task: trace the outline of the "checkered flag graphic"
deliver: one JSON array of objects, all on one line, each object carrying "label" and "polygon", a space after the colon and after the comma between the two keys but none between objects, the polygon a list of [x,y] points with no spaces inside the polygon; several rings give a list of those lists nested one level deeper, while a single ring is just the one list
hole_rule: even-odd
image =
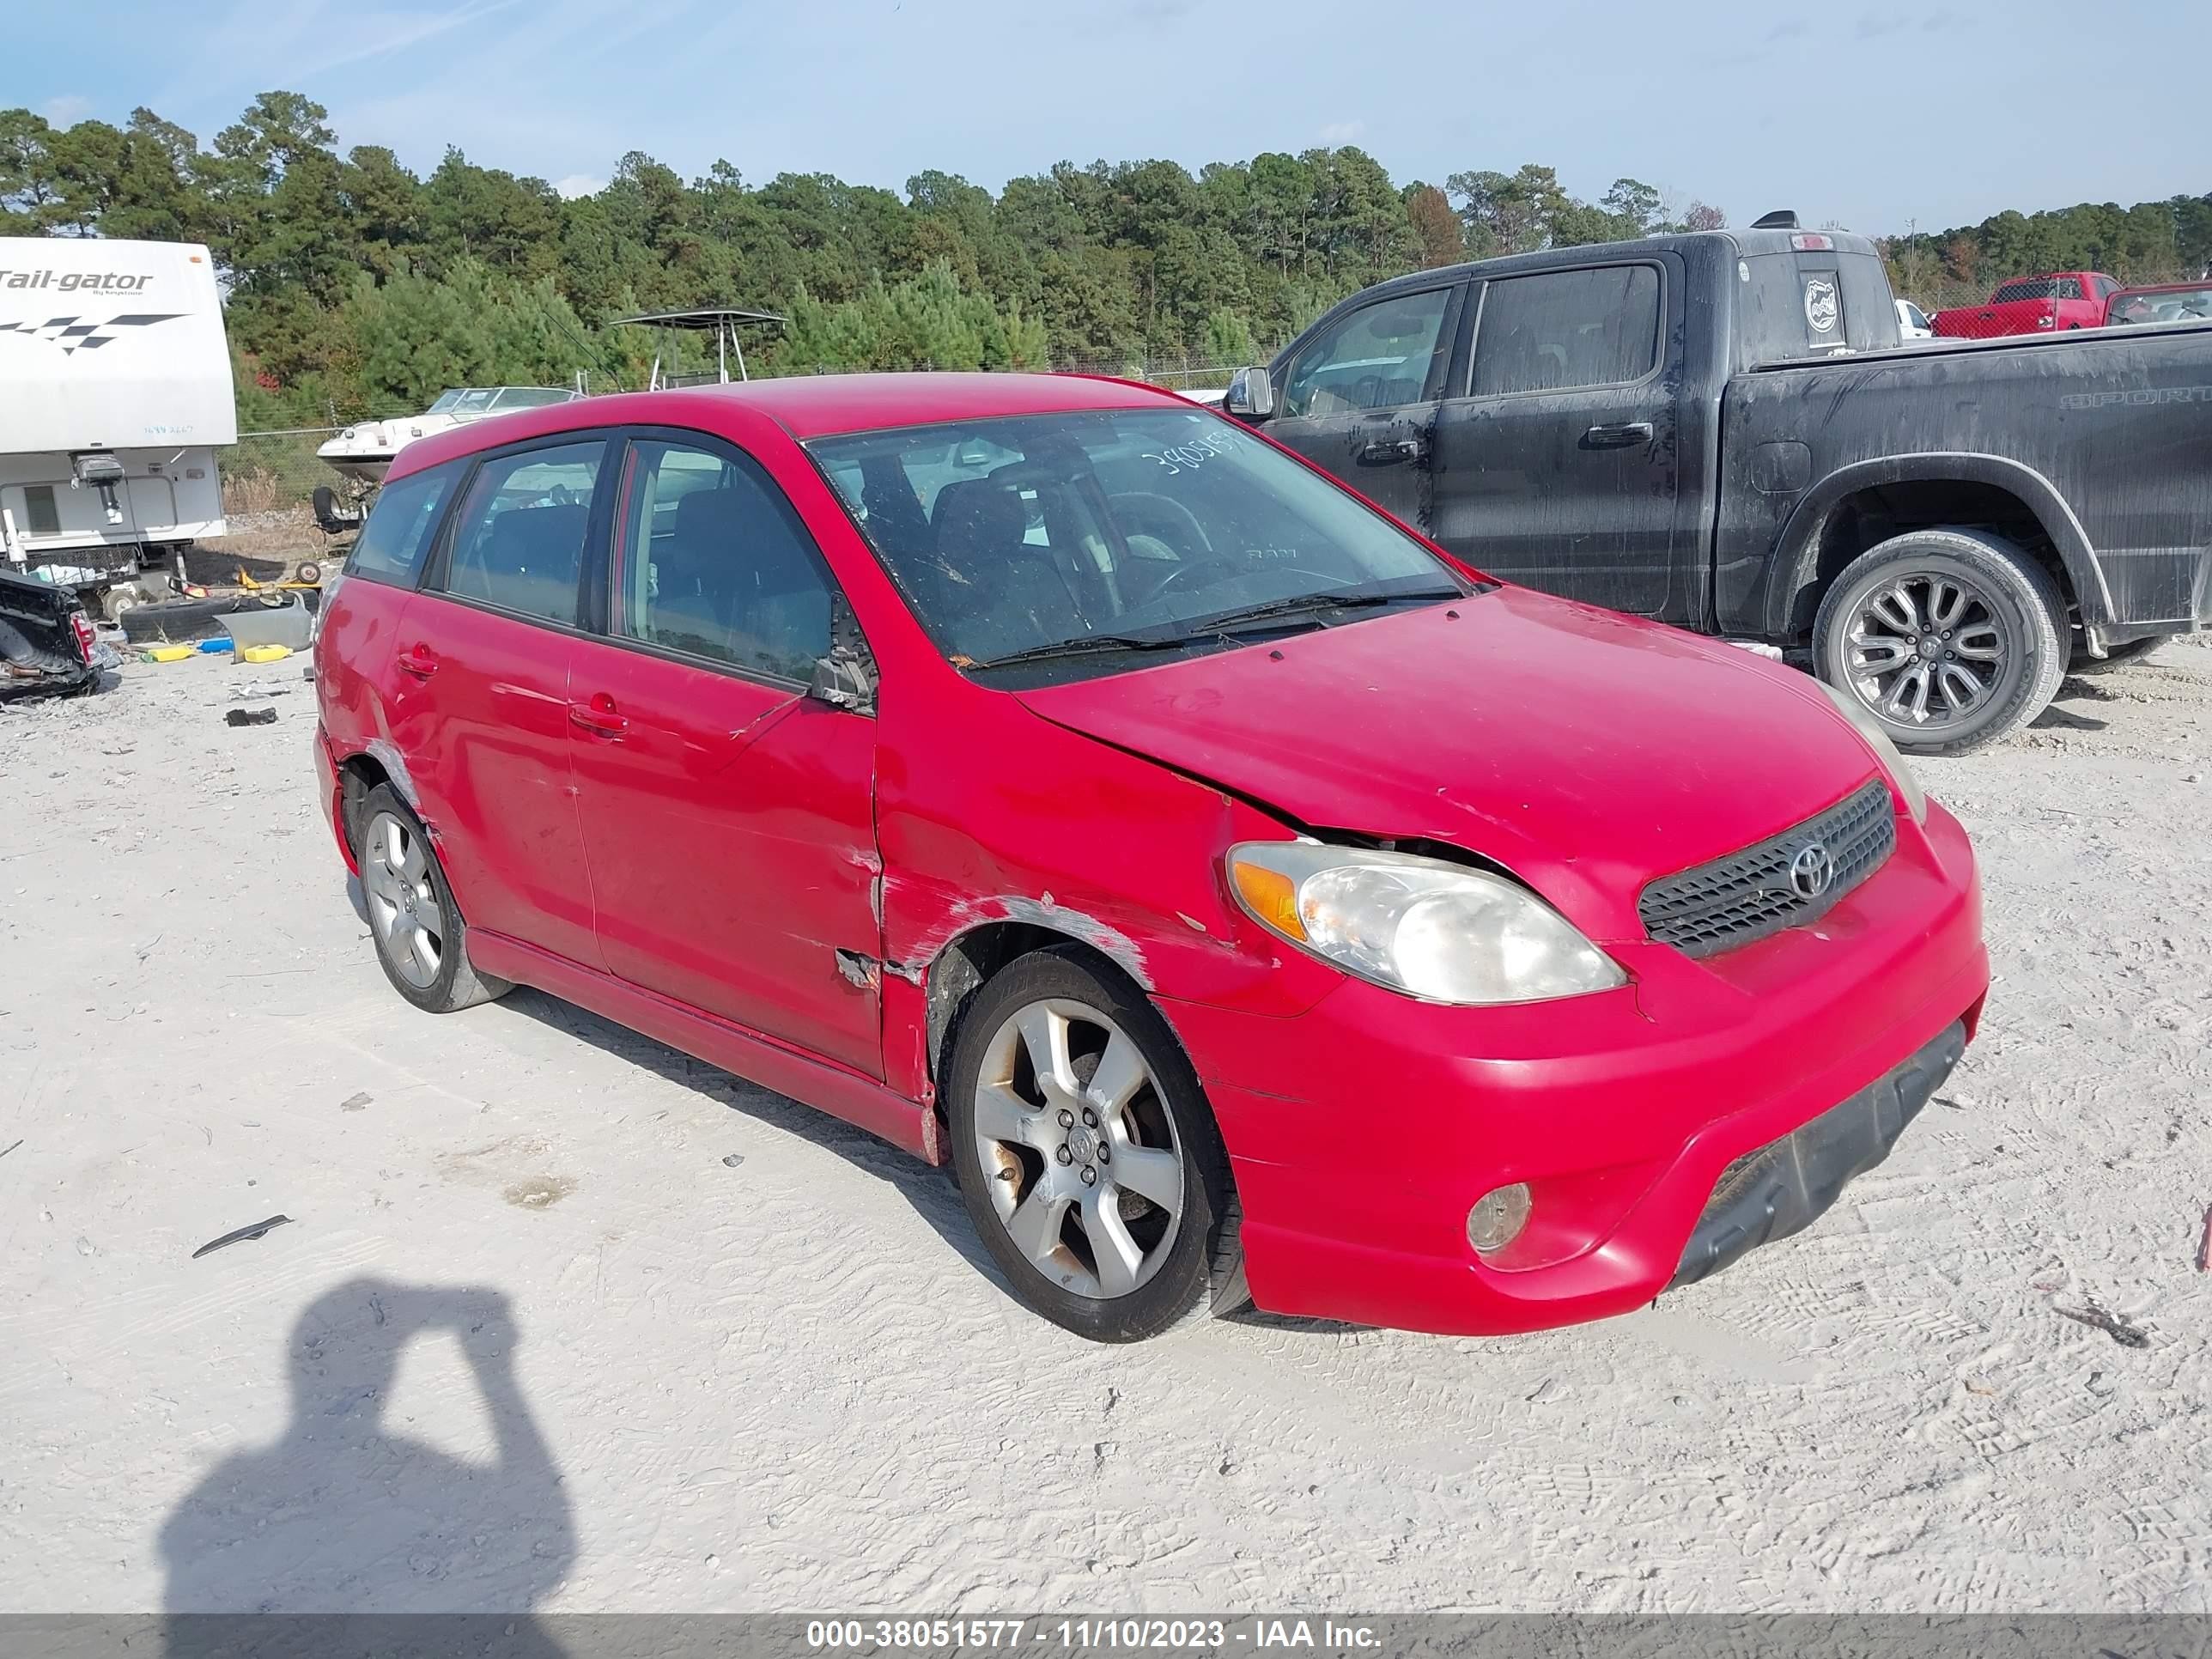
[{"label": "checkered flag graphic", "polygon": [[148,326],[168,320],[181,313],[134,313],[115,316],[101,320],[88,320],[76,316],[53,317],[42,323],[23,322],[0,323],[0,334],[16,333],[29,335],[59,346],[67,356],[81,349],[94,349],[113,342],[118,336],[107,331]]}]

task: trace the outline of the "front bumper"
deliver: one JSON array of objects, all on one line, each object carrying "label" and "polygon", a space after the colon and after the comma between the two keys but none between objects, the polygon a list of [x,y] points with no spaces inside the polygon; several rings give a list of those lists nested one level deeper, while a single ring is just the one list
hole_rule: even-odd
[{"label": "front bumper", "polygon": [[1768,1146],[1739,1158],[1724,1171],[1686,1247],[1668,1288],[1692,1284],[1711,1276],[1757,1247],[1800,1232],[1832,1206],[1848,1182],[1879,1164],[1963,1055],[1966,1035],[1961,1020],[1881,1079]]},{"label": "front bumper", "polygon": [[[1624,989],[1552,1003],[1486,1009],[1438,1007],[1348,979],[1300,1017],[1275,1018],[1162,999],[1207,1090],[1229,1151],[1244,1216],[1241,1237],[1252,1296],[1264,1310],[1451,1334],[1499,1334],[1565,1325],[1635,1310],[1672,1284],[1725,1170],[1887,1077],[1955,1026],[1970,1040],[1989,981],[1978,884],[1965,831],[1937,805],[1924,828],[1900,819],[1897,848],[1881,870],[1815,921],[1699,962],[1650,942],[1607,944],[1632,980]],[[1468,1209],[1494,1186],[1526,1182],[1534,1199],[1526,1230],[1496,1256],[1479,1257],[1465,1237]]]}]

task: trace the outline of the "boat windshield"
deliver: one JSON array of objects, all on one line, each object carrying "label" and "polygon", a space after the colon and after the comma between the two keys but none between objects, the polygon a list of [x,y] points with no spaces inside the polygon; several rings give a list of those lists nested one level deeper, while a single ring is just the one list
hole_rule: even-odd
[{"label": "boat windshield", "polygon": [[565,389],[525,387],[509,387],[498,390],[492,407],[499,410],[551,405],[572,401],[575,394]]}]

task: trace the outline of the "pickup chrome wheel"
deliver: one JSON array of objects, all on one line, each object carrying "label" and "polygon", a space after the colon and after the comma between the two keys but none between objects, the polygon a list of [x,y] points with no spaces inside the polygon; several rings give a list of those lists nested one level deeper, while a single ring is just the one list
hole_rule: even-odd
[{"label": "pickup chrome wheel", "polygon": [[385,975],[404,1000],[429,1012],[451,1012],[494,999],[511,988],[507,982],[476,971],[468,957],[465,926],[428,836],[415,815],[386,782],[372,788],[346,820],[356,836],[354,846],[364,910]]},{"label": "pickup chrome wheel", "polygon": [[2055,695],[2067,664],[2067,608],[2050,574],[2027,552],[1984,532],[1945,528],[1907,532],[1865,551],[1837,577],[1820,605],[1814,631],[1814,665],[1822,678],[1850,694],[1903,749],[1919,753],[1954,753],[1973,749],[2040,714]]},{"label": "pickup chrome wheel", "polygon": [[1912,571],[1877,586],[1862,599],[1850,622],[1848,645],[1851,688],[1869,708],[1886,720],[1925,730],[1951,724],[1978,709],[1994,692],[2004,665],[2004,633],[1986,596],[1967,581],[1939,573]]},{"label": "pickup chrome wheel", "polygon": [[1165,1022],[1139,991],[1072,950],[1052,948],[1016,959],[983,985],[962,1009],[945,1083],[954,1163],[967,1207],[983,1243],[1021,1300],[1060,1324],[1097,1340],[1127,1341],[1156,1334],[1200,1307],[1217,1273],[1236,1286],[1235,1209],[1225,1153],[1194,1073]]}]

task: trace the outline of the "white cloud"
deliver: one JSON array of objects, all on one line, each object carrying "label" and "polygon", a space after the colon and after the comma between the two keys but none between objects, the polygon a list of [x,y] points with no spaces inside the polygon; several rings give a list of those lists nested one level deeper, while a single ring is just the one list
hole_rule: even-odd
[{"label": "white cloud", "polygon": [[563,199],[573,199],[595,194],[606,186],[606,179],[583,173],[573,173],[554,182],[553,188]]},{"label": "white cloud", "polygon": [[68,127],[89,113],[92,108],[91,100],[80,95],[68,94],[52,98],[41,106],[40,112],[49,123],[57,127]]},{"label": "white cloud", "polygon": [[1322,143],[1330,146],[1341,146],[1353,143],[1364,134],[1365,129],[1364,120],[1353,120],[1328,124],[1320,130],[1319,137]]}]

